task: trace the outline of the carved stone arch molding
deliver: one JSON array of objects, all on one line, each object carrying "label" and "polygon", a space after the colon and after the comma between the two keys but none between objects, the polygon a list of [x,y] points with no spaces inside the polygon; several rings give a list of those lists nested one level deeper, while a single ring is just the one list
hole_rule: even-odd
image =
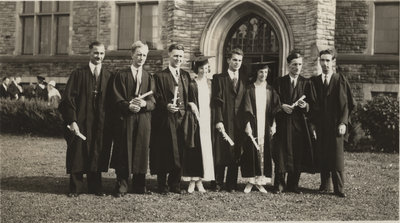
[{"label": "carved stone arch molding", "polygon": [[211,60],[211,71],[213,74],[222,72],[224,54],[224,42],[226,39],[229,31],[236,22],[243,17],[250,14],[255,14],[267,20],[275,30],[279,43],[279,77],[286,73],[286,58],[288,54],[293,47],[293,34],[288,21],[284,14],[273,2],[265,0],[252,0],[250,1],[228,1],[217,8],[208,21],[202,34],[200,42],[200,51],[209,56],[215,56],[215,60]]}]

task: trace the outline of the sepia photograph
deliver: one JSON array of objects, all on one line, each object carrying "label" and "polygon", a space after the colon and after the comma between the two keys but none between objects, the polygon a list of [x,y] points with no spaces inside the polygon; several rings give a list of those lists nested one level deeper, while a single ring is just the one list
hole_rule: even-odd
[{"label": "sepia photograph", "polygon": [[399,82],[400,4],[398,0],[65,0],[0,0],[0,222],[22,222],[355,222],[399,222],[399,115],[400,87]]}]

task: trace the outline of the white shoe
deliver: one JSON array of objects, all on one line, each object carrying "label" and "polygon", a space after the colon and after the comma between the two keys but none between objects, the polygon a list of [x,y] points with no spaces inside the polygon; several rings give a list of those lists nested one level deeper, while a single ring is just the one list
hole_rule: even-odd
[{"label": "white shoe", "polygon": [[199,179],[196,183],[197,189],[200,191],[198,192],[205,193],[206,191],[206,189],[204,189],[203,184],[204,183],[200,180]]},{"label": "white shoe", "polygon": [[248,183],[247,182],[245,189],[244,188],[244,193],[246,193],[246,194],[251,192],[253,185],[254,184]]},{"label": "white shoe", "polygon": [[261,185],[256,185],[257,188],[260,192],[265,194],[268,193],[265,188]]},{"label": "white shoe", "polygon": [[190,181],[188,188],[188,193],[193,193],[195,188],[195,181]]}]

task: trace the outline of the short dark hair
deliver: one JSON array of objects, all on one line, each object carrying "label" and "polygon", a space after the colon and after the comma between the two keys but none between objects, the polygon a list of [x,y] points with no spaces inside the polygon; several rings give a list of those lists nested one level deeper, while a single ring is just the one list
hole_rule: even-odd
[{"label": "short dark hair", "polygon": [[93,49],[94,46],[99,46],[103,45],[104,47],[104,44],[98,41],[95,41],[89,44],[89,49]]},{"label": "short dark hair", "polygon": [[256,68],[256,69],[257,74],[259,70],[267,69],[269,74],[270,70],[270,69],[268,65],[261,65],[257,67]]},{"label": "short dark hair", "polygon": [[184,46],[181,44],[171,44],[168,50],[168,52],[172,52],[174,50],[180,50],[184,51]]},{"label": "short dark hair", "polygon": [[290,63],[293,59],[302,58],[303,58],[303,57],[299,50],[295,49],[291,51],[287,58],[287,63]]},{"label": "short dark hair", "polygon": [[233,49],[229,52],[228,59],[232,58],[233,53],[234,54],[241,55],[243,58],[244,54],[243,51],[239,48],[235,48]]},{"label": "short dark hair", "polygon": [[321,50],[319,54],[320,57],[325,54],[328,54],[332,56],[332,60],[334,60],[336,58],[335,53],[332,49],[328,49],[324,50]]}]

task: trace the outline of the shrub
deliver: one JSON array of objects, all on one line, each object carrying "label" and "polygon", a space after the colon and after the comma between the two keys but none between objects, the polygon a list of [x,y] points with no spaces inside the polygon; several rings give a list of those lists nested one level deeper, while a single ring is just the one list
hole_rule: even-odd
[{"label": "shrub", "polygon": [[49,106],[46,102],[34,99],[30,100],[18,100],[0,99],[0,132],[3,133],[30,134],[48,136],[62,136],[63,134],[61,114],[58,111],[56,107]]},{"label": "shrub", "polygon": [[361,125],[367,136],[371,137],[374,149],[376,150],[388,152],[399,152],[399,101],[395,98],[384,96],[379,96],[361,106],[357,111],[356,117],[357,121],[361,123]]}]

